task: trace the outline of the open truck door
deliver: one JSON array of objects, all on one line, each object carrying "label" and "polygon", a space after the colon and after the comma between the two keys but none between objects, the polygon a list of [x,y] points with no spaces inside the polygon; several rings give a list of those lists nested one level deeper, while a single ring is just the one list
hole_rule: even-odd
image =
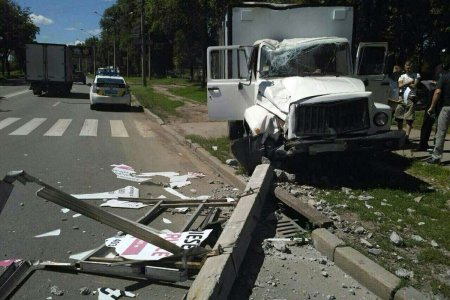
[{"label": "open truck door", "polygon": [[364,42],[359,44],[356,57],[354,74],[365,83],[367,91],[371,91],[374,101],[380,103],[387,104],[390,93],[389,81],[387,73],[392,72],[392,70],[387,70],[386,66],[388,51],[388,44],[385,42]]},{"label": "open truck door", "polygon": [[235,121],[244,119],[244,113],[245,109],[254,104],[254,85],[251,79],[248,66],[249,47],[243,46],[216,46],[214,47],[209,47],[207,53],[207,95],[208,115],[210,120],[222,120]]}]

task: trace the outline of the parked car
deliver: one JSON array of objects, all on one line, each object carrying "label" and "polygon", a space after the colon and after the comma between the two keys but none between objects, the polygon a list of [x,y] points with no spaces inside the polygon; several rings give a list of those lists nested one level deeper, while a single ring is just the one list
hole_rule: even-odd
[{"label": "parked car", "polygon": [[131,106],[131,96],[129,88],[125,81],[123,77],[119,76],[111,76],[97,75],[94,80],[93,85],[89,84],[90,86],[90,107],[93,111],[99,104],[103,104],[124,105]]},{"label": "parked car", "polygon": [[83,72],[79,71],[75,71],[73,75],[73,82],[77,82],[81,83],[86,84],[86,76]]}]

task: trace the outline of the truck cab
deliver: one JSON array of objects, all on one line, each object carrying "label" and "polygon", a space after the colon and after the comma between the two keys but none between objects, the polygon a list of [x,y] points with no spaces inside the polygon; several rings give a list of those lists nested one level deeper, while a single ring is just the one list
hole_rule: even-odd
[{"label": "truck cab", "polygon": [[[301,154],[312,155],[327,152],[381,151],[398,149],[402,145],[405,135],[403,131],[391,131],[391,110],[388,105],[374,101],[372,92],[365,90],[368,80],[383,82],[377,76],[384,71],[384,55],[377,63],[370,59],[371,66],[365,66],[361,61],[356,64],[358,70],[353,70],[349,40],[341,37],[318,37],[316,38],[296,38],[279,41],[271,39],[257,40],[251,47],[237,46],[221,46],[208,48],[207,60],[208,80],[208,110],[210,120],[229,120],[229,131],[230,139],[238,141],[234,144],[250,150],[245,153],[246,167],[250,173],[262,156],[274,159]],[[365,76],[365,83],[357,75],[359,70],[364,71],[359,74]],[[364,44],[365,51],[369,49],[372,45]],[[377,43],[374,47],[382,46]]]}]

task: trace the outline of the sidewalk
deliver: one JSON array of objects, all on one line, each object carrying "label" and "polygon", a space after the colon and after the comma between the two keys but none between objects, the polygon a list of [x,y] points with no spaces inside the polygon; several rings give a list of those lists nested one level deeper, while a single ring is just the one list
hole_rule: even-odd
[{"label": "sidewalk", "polygon": [[[430,153],[423,151],[415,152],[411,150],[419,145],[420,137],[420,130],[413,129],[410,136],[410,140],[413,144],[411,146],[412,149],[407,149],[395,151],[396,153],[405,157],[412,158],[419,160],[424,159],[430,156]],[[444,150],[443,157],[441,161],[442,165],[446,168],[450,169],[450,134],[447,134],[444,146]],[[434,136],[434,133],[433,131],[429,141],[430,149],[434,144],[433,140]]]}]

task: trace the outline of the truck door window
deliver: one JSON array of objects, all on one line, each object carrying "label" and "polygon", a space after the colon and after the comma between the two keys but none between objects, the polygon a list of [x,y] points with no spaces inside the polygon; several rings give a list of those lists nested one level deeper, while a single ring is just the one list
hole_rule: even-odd
[{"label": "truck door window", "polygon": [[358,75],[378,75],[383,74],[384,65],[385,49],[384,47],[365,47],[360,50],[362,50],[361,59],[358,72]]},{"label": "truck door window", "polygon": [[219,50],[211,51],[210,65],[210,69],[211,79],[247,79],[249,74],[247,62],[247,57],[245,49],[223,49]]}]

